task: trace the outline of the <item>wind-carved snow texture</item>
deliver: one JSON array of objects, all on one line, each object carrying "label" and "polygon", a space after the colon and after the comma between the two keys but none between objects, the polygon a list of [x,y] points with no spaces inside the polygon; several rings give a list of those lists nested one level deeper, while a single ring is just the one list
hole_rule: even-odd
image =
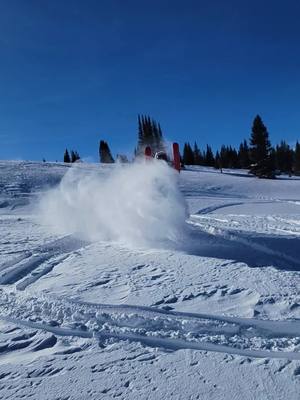
[{"label": "wind-carved snow texture", "polygon": [[58,188],[52,189],[41,198],[39,213],[41,222],[50,225],[55,232],[67,234],[76,232],[88,240],[107,240],[120,242],[133,246],[163,247],[173,245],[180,241],[183,241],[186,228],[185,221],[187,214],[185,201],[178,187],[178,174],[164,162],[160,161],[121,166],[108,170],[106,174],[74,168],[70,169],[63,178]]},{"label": "wind-carved snow texture", "polygon": [[26,296],[2,290],[0,294],[0,308],[2,319],[12,323],[39,330],[47,331],[60,336],[76,336],[86,338],[95,338],[99,340],[113,339],[139,342],[151,347],[157,347],[174,350],[185,349],[204,350],[262,358],[266,357],[293,360],[300,360],[300,352],[294,351],[300,345],[300,321],[269,321],[232,317],[219,317],[215,315],[165,311],[148,307],[124,305],[117,306],[111,305],[85,303],[44,296]]},{"label": "wind-carved snow texture", "polygon": [[50,243],[44,245],[29,252],[25,252],[23,256],[19,256],[15,259],[10,260],[10,261],[0,265],[0,284],[4,285],[17,283],[16,288],[23,291],[29,284],[31,284],[37,280],[42,276],[48,273],[57,265],[67,258],[68,254],[88,244],[88,243],[71,235],[69,235]]},{"label": "wind-carved snow texture", "polygon": [[[23,398],[58,400],[106,399],[214,399],[252,399],[298,400],[300,388],[300,282],[299,278],[300,218],[300,179],[283,177],[275,181],[264,181],[249,177],[247,172],[224,170],[223,175],[211,168],[190,168],[179,175],[162,163],[150,163],[137,166],[106,166],[81,164],[71,167],[57,163],[0,162],[0,398],[13,400]],[[186,201],[191,215],[187,218]]]}]

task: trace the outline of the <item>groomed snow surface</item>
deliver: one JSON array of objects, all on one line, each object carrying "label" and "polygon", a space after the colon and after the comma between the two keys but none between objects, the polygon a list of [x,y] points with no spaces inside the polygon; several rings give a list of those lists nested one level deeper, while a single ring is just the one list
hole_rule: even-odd
[{"label": "groomed snow surface", "polygon": [[300,393],[300,179],[283,177],[276,180],[259,180],[242,171],[225,170],[222,174],[214,169],[196,167],[187,169],[179,175],[161,161],[122,166],[77,165],[2,161],[0,168],[0,399],[49,399],[54,400],[97,399],[280,399],[299,400]]}]

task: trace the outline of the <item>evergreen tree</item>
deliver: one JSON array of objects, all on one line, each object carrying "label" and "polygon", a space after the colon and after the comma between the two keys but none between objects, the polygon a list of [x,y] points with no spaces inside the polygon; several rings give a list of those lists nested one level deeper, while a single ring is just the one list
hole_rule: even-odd
[{"label": "evergreen tree", "polygon": [[76,151],[71,150],[71,162],[73,163],[80,159],[79,153]]},{"label": "evergreen tree", "polygon": [[194,153],[189,143],[185,143],[184,145],[183,156],[183,161],[184,165],[194,165],[195,162],[194,157]]},{"label": "evergreen tree", "polygon": [[295,149],[294,166],[294,170],[295,174],[300,175],[300,143],[297,141]]},{"label": "evergreen tree", "polygon": [[239,167],[238,154],[236,150],[230,146],[228,148],[227,146],[228,160],[228,168],[237,168]]},{"label": "evergreen tree", "polygon": [[246,139],[240,145],[238,155],[239,167],[243,169],[248,168],[249,168],[250,164],[249,149]]},{"label": "evergreen tree", "polygon": [[161,146],[161,140],[159,131],[158,126],[156,122],[157,121],[152,120],[152,129],[153,139],[155,146],[156,147],[159,152],[160,150]]},{"label": "evergreen tree", "polygon": [[145,116],[143,120],[143,126],[144,142],[144,146],[150,146],[153,152],[154,152],[154,149],[153,149],[155,142],[155,138],[152,130],[151,121],[149,116]]},{"label": "evergreen tree", "polygon": [[274,169],[276,173],[276,157],[277,159],[276,153],[276,149],[273,147],[271,147],[270,154],[270,162],[272,166],[273,164],[274,168]]},{"label": "evergreen tree", "polygon": [[256,176],[260,178],[275,178],[275,167],[272,162],[270,155],[271,148],[268,131],[259,115],[257,115],[254,120],[252,128],[252,133],[250,139],[251,148],[250,149],[250,158],[252,163],[250,167],[250,172]]},{"label": "evergreen tree", "polygon": [[72,149],[71,152],[71,161],[73,164],[76,160],[76,156],[74,151]]},{"label": "evergreen tree", "polygon": [[221,168],[228,168],[229,164],[228,149],[225,145],[222,145],[220,152],[220,162]]},{"label": "evergreen tree", "polygon": [[293,168],[295,156],[295,151],[288,145],[287,162],[287,171],[289,174],[290,176],[293,172]]},{"label": "evergreen tree", "polygon": [[109,147],[107,142],[106,142],[102,140],[100,141],[99,150],[100,162],[103,163],[114,163],[114,159],[113,158]]},{"label": "evergreen tree", "polygon": [[221,159],[219,151],[216,152],[215,161],[215,167],[216,169],[220,169],[222,173],[222,166]]},{"label": "evergreen tree", "polygon": [[[140,148],[142,148],[143,144],[143,134],[142,123],[140,115],[138,115],[138,143],[137,147]],[[136,147],[135,150],[135,156],[137,152],[137,151]]]},{"label": "evergreen tree", "polygon": [[154,154],[159,151],[165,151],[165,145],[161,128],[160,124],[155,121],[148,116],[138,116],[138,142],[136,151],[136,155],[143,155],[146,147],[149,146]]},{"label": "evergreen tree", "polygon": [[78,152],[76,151],[75,150],[76,161],[80,160],[81,158]]},{"label": "evergreen tree", "polygon": [[203,165],[204,163],[204,159],[203,155],[196,142],[194,144],[194,164],[197,165]]},{"label": "evergreen tree", "polygon": [[158,136],[161,141],[163,141],[163,136],[161,127],[159,122],[158,124]]},{"label": "evergreen tree", "polygon": [[211,148],[208,144],[207,146],[205,156],[205,165],[210,166],[212,166],[212,168],[215,164],[215,159]]},{"label": "evergreen tree", "polygon": [[71,161],[69,153],[67,149],[66,148],[64,155],[64,162],[66,163],[70,163]]},{"label": "evergreen tree", "polygon": [[276,146],[275,156],[276,168],[282,172],[287,173],[291,175],[293,169],[293,165],[294,153],[293,151],[290,147],[285,141],[281,141],[280,145]]}]

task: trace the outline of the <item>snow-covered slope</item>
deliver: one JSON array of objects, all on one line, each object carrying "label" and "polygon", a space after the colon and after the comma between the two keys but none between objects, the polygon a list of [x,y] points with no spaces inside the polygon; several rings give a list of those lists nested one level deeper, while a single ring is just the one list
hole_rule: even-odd
[{"label": "snow-covered slope", "polygon": [[284,178],[273,181],[259,180],[248,176],[244,171],[227,171],[223,173],[207,168],[189,168],[181,173],[178,184],[191,214],[184,223],[185,210],[175,178],[168,172],[161,178],[161,166],[145,176],[144,167],[127,173],[126,168],[116,172],[114,167],[81,164],[72,169],[62,164],[14,162],[0,162],[0,396],[6,399],[28,398],[39,399],[100,399],[105,398],[140,399],[298,399],[300,390],[300,237],[300,180]]}]

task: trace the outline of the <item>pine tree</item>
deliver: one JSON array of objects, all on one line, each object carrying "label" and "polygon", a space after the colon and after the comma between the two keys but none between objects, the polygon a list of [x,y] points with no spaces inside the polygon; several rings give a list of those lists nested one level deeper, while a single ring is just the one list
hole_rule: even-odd
[{"label": "pine tree", "polygon": [[228,156],[228,168],[238,168],[239,164],[238,159],[238,154],[236,150],[230,146],[227,148]]},{"label": "pine tree", "polygon": [[202,165],[203,163],[203,156],[200,149],[199,148],[196,142],[194,144],[194,164],[197,165]]},{"label": "pine tree", "polygon": [[194,165],[195,162],[194,157],[194,153],[189,143],[185,143],[184,145],[183,156],[183,161],[184,165]]},{"label": "pine tree", "polygon": [[222,166],[221,159],[219,151],[216,152],[215,161],[215,167],[216,169],[220,169],[222,173]]},{"label": "pine tree", "polygon": [[71,150],[71,162],[73,163],[81,159],[80,158],[80,157],[78,152],[73,150]]},{"label": "pine tree", "polygon": [[290,148],[290,147],[285,141],[281,141],[280,145],[276,146],[275,154],[276,168],[282,172],[287,173],[291,175],[293,168],[294,151]]},{"label": "pine tree", "polygon": [[106,141],[101,140],[100,142],[99,149],[100,162],[103,163],[114,163],[114,160],[111,153],[110,149]]},{"label": "pine tree", "polygon": [[153,140],[156,148],[160,151],[160,137],[159,133],[158,126],[155,120],[152,120],[151,129],[152,127]]},{"label": "pine tree", "polygon": [[215,159],[211,148],[208,144],[207,147],[205,155],[205,165],[210,166],[212,166],[212,168],[215,164]]},{"label": "pine tree", "polygon": [[143,132],[141,118],[139,114],[138,116],[138,144],[136,149],[135,147],[135,156],[137,153],[137,148],[142,148],[143,144]]},{"label": "pine tree", "polygon": [[274,167],[275,172],[276,174],[276,157],[277,159],[276,153],[276,149],[273,147],[271,147],[270,154],[270,161],[271,165],[275,166]]},{"label": "pine tree", "polygon": [[295,149],[294,166],[294,170],[295,174],[300,175],[300,143],[297,141]]},{"label": "pine tree", "polygon": [[272,162],[270,155],[271,148],[268,131],[259,115],[257,115],[254,120],[252,128],[252,133],[250,139],[250,158],[252,163],[250,167],[250,172],[256,176],[260,178],[275,178],[275,167]]},{"label": "pine tree", "polygon": [[72,149],[71,152],[71,161],[73,164],[76,160],[76,156],[74,151]]},{"label": "pine tree", "polygon": [[184,143],[184,145],[182,159],[183,164],[186,165],[186,163],[188,160],[188,147],[187,143]]},{"label": "pine tree", "polygon": [[81,159],[81,158],[78,152],[79,151],[75,151],[76,162],[77,161]]},{"label": "pine tree", "polygon": [[[147,146],[153,147],[155,140],[152,130],[151,121],[149,116],[146,116],[144,120],[143,128],[144,134],[144,144]],[[153,148],[152,150],[154,151]]]},{"label": "pine tree", "polygon": [[143,155],[146,147],[149,146],[154,154],[159,151],[165,151],[165,145],[160,124],[155,121],[148,116],[138,116],[138,142],[136,151],[136,155]]},{"label": "pine tree", "polygon": [[64,162],[66,163],[70,163],[71,161],[69,153],[67,149],[66,148],[64,155]]},{"label": "pine tree", "polygon": [[291,176],[293,172],[293,169],[295,157],[295,152],[289,145],[289,150],[287,154],[287,173]]},{"label": "pine tree", "polygon": [[250,164],[249,149],[246,139],[240,145],[238,155],[239,165],[241,169],[249,168]]},{"label": "pine tree", "polygon": [[221,168],[228,168],[229,164],[228,149],[225,145],[222,145],[220,152],[220,160]]},{"label": "pine tree", "polygon": [[158,124],[158,133],[160,140],[163,140],[163,137],[162,130],[159,122]]}]

